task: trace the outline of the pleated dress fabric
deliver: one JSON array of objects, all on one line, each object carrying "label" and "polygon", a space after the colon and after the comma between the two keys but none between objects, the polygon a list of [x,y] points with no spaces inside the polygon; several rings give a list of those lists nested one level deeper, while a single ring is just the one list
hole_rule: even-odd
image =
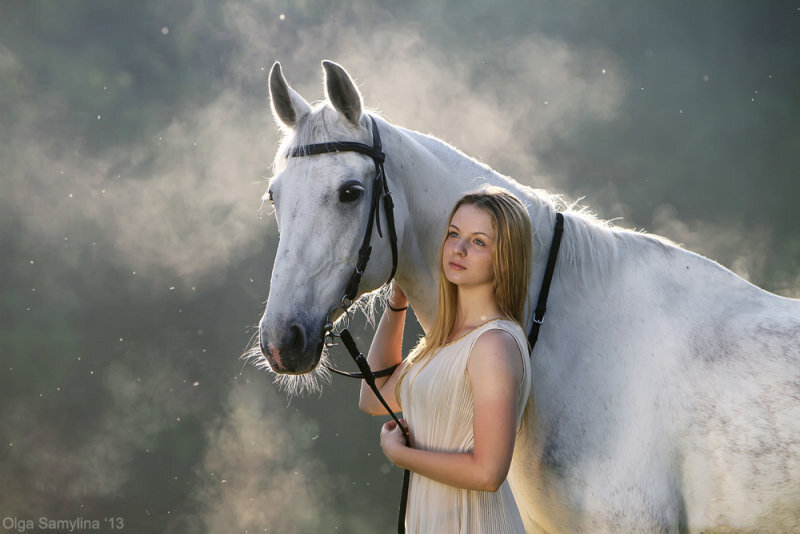
[{"label": "pleated dress fabric", "polygon": [[[489,330],[500,329],[509,332],[518,343],[523,362],[523,373],[517,405],[517,431],[520,425],[531,387],[529,352],[525,333],[515,322],[502,319],[487,322],[441,348],[426,361],[413,365],[401,384],[400,399],[404,416],[409,426],[417,448],[445,452],[465,452],[474,449],[473,422],[473,397],[467,365],[471,349],[481,334]],[[504,481],[497,492],[462,489],[444,484],[412,472],[411,476],[406,521],[407,534],[491,534],[524,533],[524,527],[508,480]]]}]

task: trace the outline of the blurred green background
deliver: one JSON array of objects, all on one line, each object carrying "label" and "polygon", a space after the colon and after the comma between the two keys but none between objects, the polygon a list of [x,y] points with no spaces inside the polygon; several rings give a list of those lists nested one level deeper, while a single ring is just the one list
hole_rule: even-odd
[{"label": "blurred green background", "polygon": [[[0,15],[0,520],[89,519],[112,531],[110,518],[122,518],[126,532],[389,532],[394,524],[401,473],[386,463],[377,444],[380,421],[356,410],[357,384],[337,378],[317,397],[289,399],[272,384],[270,375],[241,361],[262,311],[277,240],[275,222],[261,202],[279,136],[268,107],[266,76],[273,61],[280,60],[290,83],[310,101],[322,98],[320,59],[343,63],[358,82],[367,104],[395,123],[439,136],[521,182],[581,199],[603,218],[668,237],[723,264],[762,287],[786,296],[800,297],[800,213],[800,3],[779,1],[437,1],[80,1],[1,0]],[[359,332],[366,349],[370,329]]]}]

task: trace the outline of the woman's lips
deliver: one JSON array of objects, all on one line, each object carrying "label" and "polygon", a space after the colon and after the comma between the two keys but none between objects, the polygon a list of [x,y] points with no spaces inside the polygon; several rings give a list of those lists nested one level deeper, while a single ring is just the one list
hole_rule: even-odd
[{"label": "woman's lips", "polygon": [[449,262],[449,265],[452,269],[457,270],[464,270],[467,268],[455,262]]}]

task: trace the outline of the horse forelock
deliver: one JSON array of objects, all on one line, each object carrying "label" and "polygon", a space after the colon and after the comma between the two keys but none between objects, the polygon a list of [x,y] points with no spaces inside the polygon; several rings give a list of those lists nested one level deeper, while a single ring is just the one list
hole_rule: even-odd
[{"label": "horse forelock", "polygon": [[273,170],[278,173],[285,165],[288,155],[293,148],[318,143],[352,141],[371,144],[370,114],[363,113],[358,127],[353,125],[326,101],[316,104],[311,113],[306,114],[299,118],[293,130],[285,131],[273,163]]}]

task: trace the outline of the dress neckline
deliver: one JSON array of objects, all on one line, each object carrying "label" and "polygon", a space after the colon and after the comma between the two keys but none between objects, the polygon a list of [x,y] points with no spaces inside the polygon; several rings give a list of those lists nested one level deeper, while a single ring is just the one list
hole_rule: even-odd
[{"label": "dress neckline", "polygon": [[490,319],[470,329],[460,336],[453,340],[442,345],[442,348],[449,346],[461,340],[484,326],[490,323],[497,321],[508,321],[508,319],[501,317]]}]

